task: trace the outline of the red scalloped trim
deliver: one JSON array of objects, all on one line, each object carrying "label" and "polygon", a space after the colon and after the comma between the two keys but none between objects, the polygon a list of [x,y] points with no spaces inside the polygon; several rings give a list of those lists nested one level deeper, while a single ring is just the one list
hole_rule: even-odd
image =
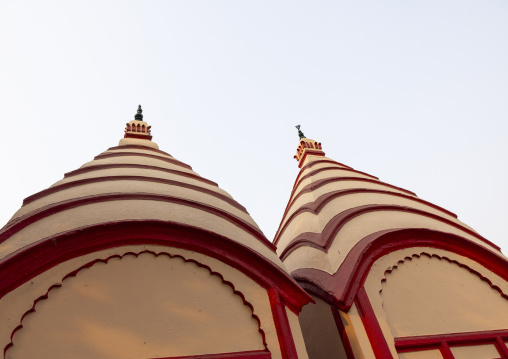
[{"label": "red scalloped trim", "polygon": [[[412,261],[414,257],[419,258],[422,256],[426,256],[430,258],[435,257],[441,260],[445,260],[450,263],[458,265],[461,268],[467,269],[471,273],[479,277],[482,281],[486,282],[489,286],[500,294],[502,298],[508,300],[508,296],[497,286],[493,284],[491,280],[484,276],[479,272],[471,268],[465,264],[461,263],[456,260],[451,259],[445,256],[441,256],[437,254],[429,254],[431,253],[420,251],[422,252],[412,254],[411,257],[407,256],[404,259],[397,261],[397,265],[390,266],[384,273],[381,283],[387,282],[386,274],[391,274],[394,270],[398,269],[398,266],[406,261]],[[380,296],[383,290],[382,288],[379,292]]]},{"label": "red scalloped trim", "polygon": [[214,275],[220,278],[223,283],[231,287],[233,291],[233,294],[240,296],[244,305],[248,306],[252,313],[252,317],[258,322],[258,329],[261,334],[265,351],[269,351],[267,345],[265,333],[261,328],[261,322],[258,316],[254,312],[254,308],[252,304],[248,302],[243,294],[235,288],[234,284],[224,279],[223,275],[221,273],[214,271],[208,266],[193,259],[187,259],[181,255],[175,254],[174,255],[167,252],[159,252],[157,253],[149,250],[145,250],[137,253],[131,252],[127,252],[122,255],[115,254],[103,259],[95,259],[64,276],[60,282],[49,287],[45,294],[34,300],[32,307],[21,316],[20,323],[12,332],[10,338],[11,341],[4,347],[4,359],[6,358],[7,351],[14,345],[13,338],[16,333],[23,328],[23,321],[26,316],[36,312],[36,305],[41,301],[49,298],[49,294],[53,289],[62,287],[64,281],[69,278],[74,277],[82,270],[91,268],[95,263],[103,263],[107,264],[110,259],[115,258],[121,259],[128,255],[133,255],[137,257],[141,254],[148,253],[157,257],[161,255],[168,255],[171,259],[176,258],[180,258],[187,263],[192,263],[201,268],[207,269],[211,275]]},{"label": "red scalloped trim", "polygon": [[348,311],[352,304],[359,290],[363,285],[373,263],[379,258],[389,253],[402,249],[416,247],[426,247],[437,248],[455,253],[473,260],[502,278],[508,281],[508,261],[499,254],[466,238],[454,234],[421,228],[415,228],[403,229],[399,228],[386,230],[371,234],[360,240],[349,252],[335,273],[330,274],[321,270],[310,268],[303,268],[295,270],[290,274],[307,290],[311,290],[329,303],[337,306],[344,311]]}]

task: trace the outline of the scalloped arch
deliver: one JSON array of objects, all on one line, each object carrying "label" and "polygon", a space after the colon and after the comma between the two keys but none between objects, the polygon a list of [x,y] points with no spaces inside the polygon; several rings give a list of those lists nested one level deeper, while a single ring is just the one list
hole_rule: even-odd
[{"label": "scalloped arch", "polygon": [[243,293],[237,290],[232,282],[226,280],[222,274],[213,270],[208,266],[193,259],[189,259],[177,254],[171,254],[167,252],[156,252],[148,250],[144,250],[139,252],[127,252],[121,255],[116,254],[103,259],[97,259],[93,260],[64,276],[60,282],[49,287],[45,294],[34,300],[32,307],[21,316],[19,324],[12,332],[10,336],[10,341],[4,348],[4,353],[3,358],[5,359],[7,354],[8,350],[14,346],[14,335],[22,329],[23,329],[23,322],[26,317],[36,312],[36,307],[41,301],[49,299],[49,295],[52,290],[62,287],[67,279],[74,277],[82,270],[91,268],[93,266],[98,263],[102,263],[106,264],[113,258],[122,259],[126,256],[132,255],[137,258],[139,255],[147,253],[157,257],[162,256],[166,256],[171,259],[176,258],[180,258],[186,263],[192,263],[207,270],[211,275],[219,278],[223,284],[225,284],[231,288],[234,294],[241,298],[243,305],[247,306],[250,309],[252,318],[256,320],[258,326],[258,330],[261,335],[264,348],[268,352],[268,348],[265,334],[261,326],[260,318],[255,314],[253,305],[247,301]]},{"label": "scalloped arch", "polygon": [[[405,255],[404,259],[397,261],[396,265],[391,266],[385,271],[381,280],[381,283],[385,283],[387,280],[386,276],[394,271],[398,269],[399,265],[400,265],[407,261],[411,261],[415,258],[419,258],[423,256],[430,258],[434,257],[440,260],[444,260],[452,264],[456,264],[461,268],[463,268],[467,270],[471,273],[479,277],[482,281],[487,283],[490,287],[499,293],[504,299],[508,300],[508,296],[497,286],[493,284],[491,280],[484,276],[482,274],[466,265],[455,260],[449,258],[445,256],[441,256],[437,254],[431,253],[423,252],[412,254],[411,257]],[[382,288],[379,292],[380,296],[383,290]]]}]

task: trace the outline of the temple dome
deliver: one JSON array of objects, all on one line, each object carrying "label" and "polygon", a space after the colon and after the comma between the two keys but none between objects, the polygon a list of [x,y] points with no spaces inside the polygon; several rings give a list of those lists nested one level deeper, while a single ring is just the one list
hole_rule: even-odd
[{"label": "temple dome", "polygon": [[276,254],[274,245],[268,241],[244,207],[237,202],[214,182],[200,176],[188,165],[176,159],[166,152],[159,150],[157,145],[151,141],[150,126],[144,121],[139,107],[136,119],[127,123],[124,137],[117,146],[108,149],[78,169],[65,174],[64,178],[48,188],[25,199],[23,205],[0,232],[0,259],[38,242],[65,233],[96,225],[129,221],[154,221],[171,222],[204,230],[226,237],[258,253],[279,267],[283,266]]}]

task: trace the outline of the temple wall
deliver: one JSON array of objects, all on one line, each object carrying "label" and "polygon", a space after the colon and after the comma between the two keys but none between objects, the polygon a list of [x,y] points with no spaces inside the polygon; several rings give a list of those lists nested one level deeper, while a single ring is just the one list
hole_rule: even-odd
[{"label": "temple wall", "polygon": [[[393,252],[380,258],[373,265],[365,283],[365,288],[379,324],[392,353],[395,353],[394,339],[404,337],[438,335],[456,333],[479,332],[508,329],[508,282],[498,276],[476,262],[457,254],[433,248],[417,247]],[[467,355],[465,349],[451,348],[458,353],[456,358],[490,358],[488,353],[493,347],[478,347],[470,350]],[[423,353],[402,353],[400,358],[411,359],[441,357],[437,351],[430,351]]]},{"label": "temple wall", "polygon": [[[71,353],[74,347],[83,349],[83,358],[100,357],[87,351],[90,345],[102,349],[108,358],[140,358],[139,353],[144,353],[142,357],[188,355],[189,350],[201,350],[201,354],[263,349],[263,338],[258,329],[258,322],[252,315],[250,307],[242,302],[242,295],[254,309],[254,315],[259,318],[268,348],[274,358],[281,358],[279,343],[267,291],[248,277],[222,262],[192,251],[151,245],[147,246],[125,246],[93,253],[60,264],[22,285],[0,299],[0,344],[3,348],[9,343],[11,334],[20,323],[23,315],[32,308],[35,300],[46,294],[52,285],[59,284],[63,286],[51,290],[48,298],[38,302],[35,313],[29,314],[23,319],[23,328],[14,334],[14,346],[8,350],[9,358],[30,358],[30,349],[19,348],[32,348],[32,333],[42,332],[44,340],[62,344],[62,353]],[[233,289],[222,282],[219,276],[210,274],[209,270],[178,258],[144,253],[137,258],[129,253],[121,259],[110,258],[108,264],[100,263],[79,272],[77,276],[62,280],[64,276],[94,259],[104,259],[116,254],[121,256],[128,252],[139,253],[146,250],[182,256],[188,260],[194,260],[223,276],[225,281],[231,282],[241,295],[233,293]],[[125,343],[125,352],[119,351],[117,357],[108,351],[108,343]],[[169,336],[178,339],[177,351],[163,345]],[[200,345],[194,344],[195,337],[209,338]],[[89,301],[102,304],[92,308],[86,306]],[[119,316],[112,310],[116,305],[123,314]],[[153,344],[147,352],[145,342]]]}]

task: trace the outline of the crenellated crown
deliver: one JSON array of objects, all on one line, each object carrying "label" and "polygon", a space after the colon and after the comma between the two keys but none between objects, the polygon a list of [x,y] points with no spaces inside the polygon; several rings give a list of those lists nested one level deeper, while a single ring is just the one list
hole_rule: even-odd
[{"label": "crenellated crown", "polygon": [[143,121],[143,117],[142,112],[141,105],[139,105],[136,115],[134,116],[135,120],[132,120],[126,124],[126,126],[124,138],[133,138],[150,140],[152,139],[151,132],[151,126],[148,125],[147,122]]}]

